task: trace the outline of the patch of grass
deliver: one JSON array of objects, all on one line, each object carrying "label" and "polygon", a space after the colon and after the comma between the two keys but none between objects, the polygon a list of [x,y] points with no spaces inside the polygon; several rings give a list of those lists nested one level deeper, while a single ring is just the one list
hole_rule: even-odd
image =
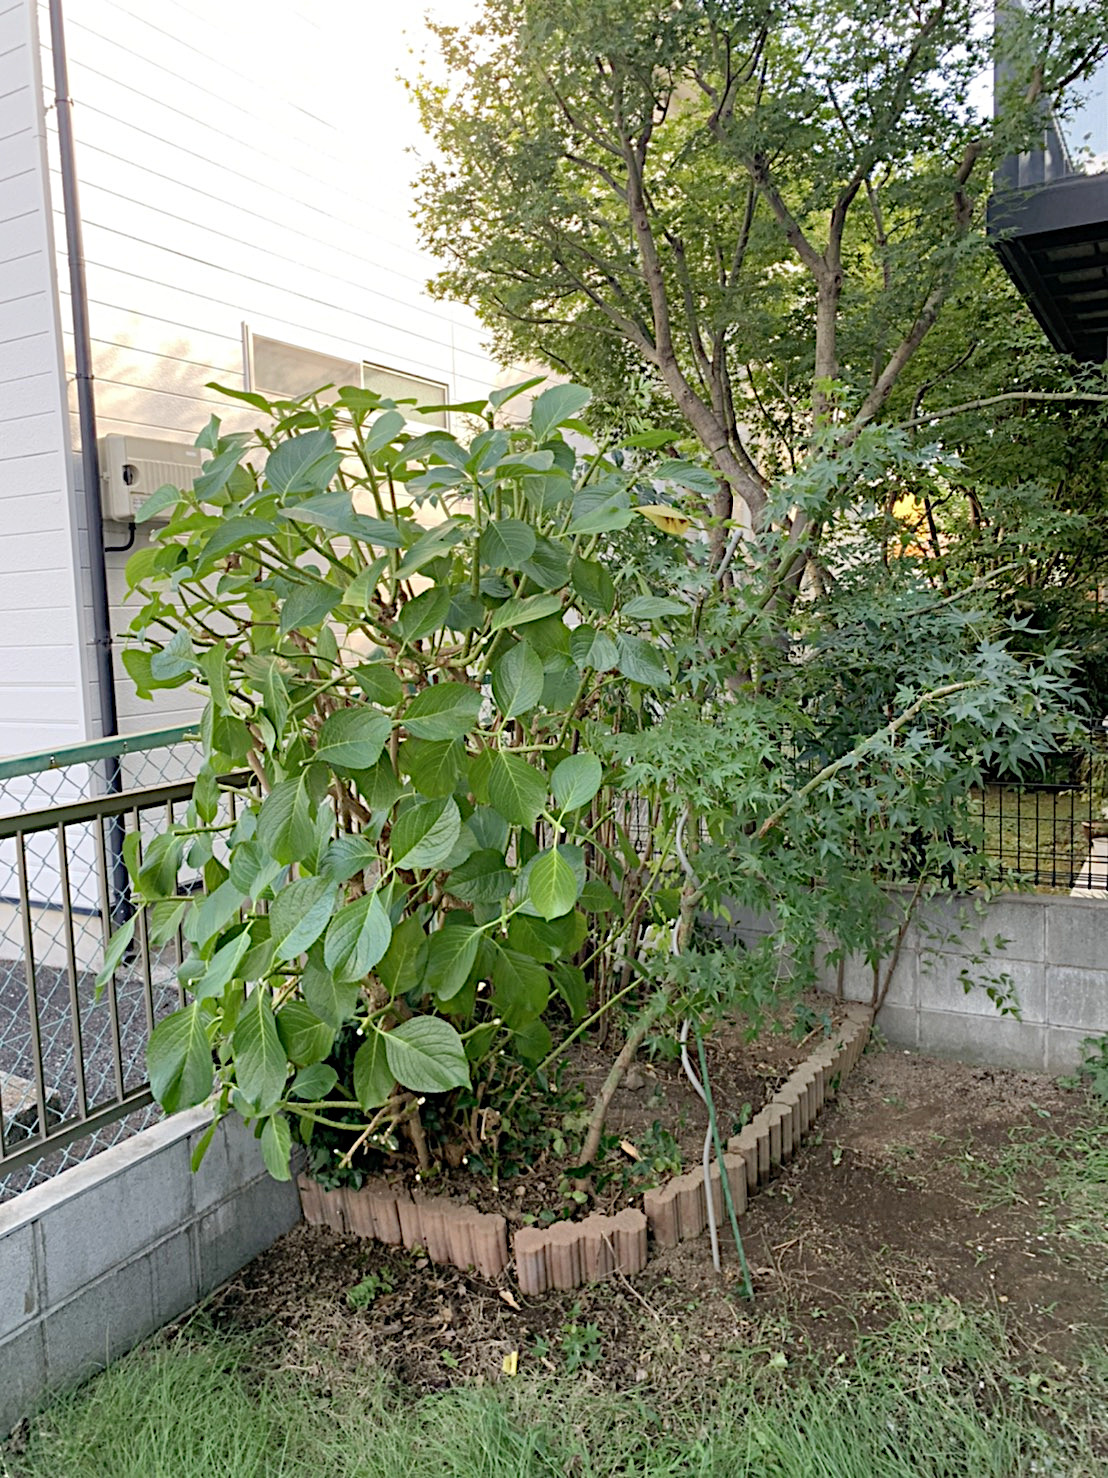
[{"label": "patch of grass", "polygon": [[316,1378],[266,1367],[258,1345],[213,1334],[197,1322],[174,1340],[159,1339],[123,1360],[82,1392],[59,1401],[35,1422],[19,1453],[9,1449],[0,1462],[5,1478],[393,1478],[536,1478],[695,1475],[716,1478],[1009,1478],[1036,1473],[1092,1478],[1108,1463],[1108,1355],[1100,1349],[1066,1370],[1045,1358],[1030,1366],[1018,1358],[1000,1321],[947,1300],[935,1305],[908,1305],[880,1335],[867,1336],[832,1366],[788,1361],[782,1353],[746,1352],[740,1380],[716,1383],[707,1367],[700,1399],[667,1405],[657,1392],[609,1393],[593,1375],[547,1382],[524,1373],[493,1388],[461,1388],[414,1399],[390,1389],[383,1377],[336,1363]]},{"label": "patch of grass", "polygon": [[1008,1143],[997,1155],[986,1158],[967,1151],[958,1158],[963,1174],[979,1201],[979,1210],[986,1211],[1013,1204],[1028,1204],[1030,1178],[1039,1183],[1035,1198],[1042,1206],[1042,1233],[1086,1248],[1101,1247],[1108,1251],[1108,1116],[1098,1102],[1090,1098],[1090,1111],[1087,1123],[1063,1136],[1041,1125],[1023,1125],[1012,1131]]}]

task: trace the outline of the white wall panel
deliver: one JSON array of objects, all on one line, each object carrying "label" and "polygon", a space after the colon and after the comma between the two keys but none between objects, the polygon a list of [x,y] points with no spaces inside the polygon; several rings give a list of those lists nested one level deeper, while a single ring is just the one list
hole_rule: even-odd
[{"label": "white wall panel", "polygon": [[55,259],[48,185],[35,12],[32,0],[0,1],[0,333],[0,754],[11,754],[85,737],[85,714],[68,467],[64,378],[54,273]]}]

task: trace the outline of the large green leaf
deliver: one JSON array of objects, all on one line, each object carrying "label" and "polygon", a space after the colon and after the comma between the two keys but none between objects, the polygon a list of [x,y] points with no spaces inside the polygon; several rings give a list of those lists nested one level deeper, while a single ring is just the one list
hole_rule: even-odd
[{"label": "large green leaf", "polygon": [[241,516],[222,520],[195,558],[196,574],[203,575],[213,570],[218,560],[249,544],[254,544],[266,537],[273,537],[282,527],[274,521],[251,516]]},{"label": "large green leaf", "polygon": [[490,623],[490,630],[494,631],[507,627],[516,627],[541,620],[562,610],[562,597],[551,592],[524,597],[513,597],[495,610]]},{"label": "large green leaf", "polygon": [[607,634],[587,624],[574,629],[570,635],[570,647],[572,659],[580,670],[591,669],[602,672],[616,668],[619,658],[618,650],[614,642]]},{"label": "large green leaf", "polygon": [[530,711],[539,701],[543,692],[544,673],[542,660],[532,647],[522,642],[509,650],[497,663],[493,670],[492,685],[494,699],[504,718],[510,719]]},{"label": "large green leaf", "polygon": [[637,596],[622,606],[622,613],[625,617],[638,620],[654,620],[679,615],[688,615],[689,607],[682,602],[674,599],[652,596]]},{"label": "large green leaf", "polygon": [[338,1081],[338,1073],[329,1063],[317,1062],[299,1070],[290,1089],[290,1094],[298,1098],[317,1102],[326,1098]]},{"label": "large green leaf", "polygon": [[668,672],[654,645],[642,638],[622,634],[617,637],[617,645],[619,653],[618,669],[622,675],[633,681],[652,688],[669,687],[670,681]]},{"label": "large green leaf", "polygon": [[437,867],[449,857],[459,836],[461,819],[457,804],[452,797],[442,797],[411,805],[396,818],[391,835],[391,844],[394,862],[398,865],[415,869]]},{"label": "large green leaf", "polygon": [[284,888],[274,898],[269,914],[275,961],[293,960],[306,950],[323,934],[334,910],[336,888],[328,877],[317,876],[297,880]]},{"label": "large green leaf", "polygon": [[686,461],[677,459],[669,459],[656,464],[651,470],[652,477],[661,480],[671,481],[682,487],[697,493],[707,499],[711,499],[718,493],[719,485],[715,476],[709,470]]},{"label": "large green leaf", "polygon": [[464,922],[443,927],[429,937],[426,969],[424,979],[425,986],[433,992],[440,1001],[449,1001],[465,986],[477,957],[478,948],[482,937],[481,931]]},{"label": "large green leaf", "polygon": [[341,600],[341,592],[334,586],[313,582],[309,584],[298,584],[282,602],[280,611],[279,634],[283,636],[292,631],[305,631],[319,627]]},{"label": "large green leaf", "polygon": [[324,943],[324,962],[338,980],[361,980],[379,962],[389,945],[392,933],[391,921],[377,894],[373,893],[362,897],[344,907],[330,921]]},{"label": "large green leaf", "polygon": [[198,903],[194,903],[184,922],[183,929],[184,937],[201,948],[224,929],[238,914],[245,900],[245,896],[229,878]]},{"label": "large green leaf", "polygon": [[437,1017],[421,1016],[411,1018],[385,1034],[386,1050],[389,1066],[400,1084],[418,1093],[438,1093],[469,1085],[469,1070],[462,1041],[453,1027]]},{"label": "large green leaf", "polygon": [[410,776],[413,786],[425,797],[444,797],[452,793],[460,775],[465,758],[464,744],[459,740],[430,740],[408,739],[400,749],[398,761],[399,767]]},{"label": "large green leaf", "polygon": [[580,808],[593,799],[600,787],[603,773],[601,762],[595,755],[580,753],[568,757],[557,765],[551,775],[551,789],[558,809],[563,812]]},{"label": "large green leaf", "polygon": [[409,991],[421,982],[424,976],[428,946],[427,937],[418,918],[410,915],[395,926],[389,947],[377,968],[377,976],[393,996]]},{"label": "large green leaf", "polygon": [[321,953],[318,947],[310,952],[301,979],[301,991],[305,1002],[315,1015],[337,1031],[354,1013],[359,1001],[359,986],[354,982],[339,982],[322,962]]},{"label": "large green leaf", "polygon": [[248,1101],[260,1110],[268,1108],[280,1100],[288,1073],[288,1061],[279,1033],[267,989],[259,987],[249,994],[240,1011],[233,1035],[232,1044],[237,1086]]},{"label": "large green leaf", "polygon": [[491,804],[511,824],[533,827],[546,802],[547,786],[545,777],[522,757],[505,751],[491,751],[488,774],[488,791]]},{"label": "large green leaf", "polygon": [[107,986],[123,958],[134,937],[137,920],[137,915],[133,915],[112,936],[105,953],[103,964],[96,978],[95,987],[97,995]]},{"label": "large green leaf", "polygon": [[508,896],[514,883],[514,874],[507,864],[503,852],[490,848],[480,848],[451,872],[447,881],[447,889],[451,895],[469,903],[494,903]]},{"label": "large green leaf", "polygon": [[506,1025],[513,1031],[518,1031],[540,1016],[545,1009],[549,999],[550,979],[548,972],[531,957],[511,949],[497,948],[493,967],[494,1006]]},{"label": "large green leaf", "polygon": [[411,737],[430,740],[454,739],[463,737],[476,725],[481,705],[481,695],[478,690],[465,684],[449,681],[435,684],[416,694],[403,717],[404,725]]},{"label": "large green leaf", "polygon": [[531,867],[528,882],[528,897],[542,919],[550,920],[568,913],[575,905],[578,894],[578,882],[573,869],[556,846],[535,858]]},{"label": "large green leaf", "polygon": [[531,415],[531,425],[537,442],[541,443],[561,424],[576,417],[588,405],[592,398],[591,392],[583,387],[572,384],[553,385],[540,394],[533,403]]},{"label": "large green leaf", "polygon": [[385,1045],[385,1035],[377,1030],[371,1030],[369,1035],[359,1048],[355,1056],[353,1071],[353,1084],[354,1096],[361,1107],[367,1111],[380,1107],[390,1098],[396,1084],[396,1077],[389,1065]]},{"label": "large green leaf", "polygon": [[286,1003],[276,1014],[278,1032],[288,1059],[298,1067],[308,1066],[320,1062],[328,1056],[334,1043],[335,1028],[323,1021],[302,1001],[293,1000]]},{"label": "large green leaf", "polygon": [[156,1099],[168,1113],[172,1113],[201,1104],[211,1091],[214,1075],[212,1052],[206,1029],[209,1020],[199,1002],[194,1002],[159,1022],[151,1035],[147,1048],[147,1067],[151,1089]]},{"label": "large green leaf", "polygon": [[278,1181],[287,1181],[291,1179],[290,1161],[292,1144],[290,1123],[282,1113],[275,1113],[266,1118],[261,1135],[261,1148],[264,1162],[271,1177]]},{"label": "large green leaf", "polygon": [[588,605],[604,614],[610,614],[614,607],[616,596],[615,585],[607,569],[598,562],[575,556],[571,568],[571,582],[575,595]]},{"label": "large green leaf", "polygon": [[258,818],[257,839],[273,859],[284,866],[301,860],[309,854],[315,839],[310,800],[305,777],[302,773],[298,778],[283,781],[276,785],[263,802]]},{"label": "large green leaf", "polygon": [[437,630],[444,625],[450,606],[452,595],[451,587],[446,583],[433,586],[405,603],[397,616],[396,627],[404,641],[408,643],[414,642]]},{"label": "large green leaf", "polygon": [[220,997],[236,973],[251,944],[251,936],[247,930],[243,930],[230,941],[219,948],[213,955],[202,974],[193,980],[189,987],[196,1000]]},{"label": "large green leaf", "polygon": [[331,766],[344,770],[364,770],[373,766],[381,755],[391,733],[392,721],[388,716],[368,706],[340,709],[328,716],[320,730],[316,754],[317,759]]},{"label": "large green leaf", "polygon": [[145,522],[167,509],[175,506],[182,498],[182,490],[171,484],[164,484],[156,489],[143,503],[134,516],[134,520],[136,524]]},{"label": "large green leaf", "polygon": [[282,495],[320,492],[327,487],[341,463],[342,455],[336,448],[334,439],[329,431],[318,429],[281,441],[267,459],[264,476],[270,488]]},{"label": "large green leaf", "polygon": [[363,836],[356,834],[343,834],[329,842],[321,861],[320,872],[336,883],[343,883],[376,863],[377,849]]},{"label": "large green leaf", "polygon": [[360,665],[354,669],[353,674],[365,696],[370,700],[386,708],[395,707],[403,697],[403,686],[391,665],[383,662],[373,662]]},{"label": "large green leaf", "polygon": [[350,493],[340,490],[322,494],[303,503],[285,507],[278,511],[284,518],[322,528],[327,531],[352,537],[379,548],[401,548],[406,541],[399,527],[390,522],[362,514],[354,510]]},{"label": "large green leaf", "polygon": [[504,518],[489,523],[480,536],[479,547],[479,556],[482,563],[489,568],[517,570],[535,551],[537,540],[536,532],[529,525],[515,518]]}]

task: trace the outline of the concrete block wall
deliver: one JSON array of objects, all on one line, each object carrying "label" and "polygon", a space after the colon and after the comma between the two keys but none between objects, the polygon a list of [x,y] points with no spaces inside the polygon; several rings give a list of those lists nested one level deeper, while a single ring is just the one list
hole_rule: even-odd
[{"label": "concrete block wall", "polygon": [[211,1119],[203,1109],[176,1115],[0,1206],[0,1435],[39,1405],[49,1392],[77,1384],[193,1305],[294,1225],[302,1215],[295,1184],[274,1182],[265,1172],[257,1142],[237,1118],[221,1122],[198,1173],[191,1172],[191,1155]]},{"label": "concrete block wall", "polygon": [[[1108,900],[1039,894],[1008,894],[984,904],[972,897],[934,899],[927,903],[908,930],[877,1025],[891,1043],[929,1053],[992,1065],[1057,1074],[1072,1072],[1081,1062],[1083,1039],[1108,1033]],[[842,976],[847,1000],[869,1001],[873,984],[872,968],[857,959],[848,960]],[[1021,1020],[999,1013],[982,983],[1003,974],[1009,977],[1020,1007]],[[736,910],[732,934],[749,946],[773,931],[772,919]],[[837,989],[837,967],[825,964],[820,984],[824,990]],[[977,983],[968,993],[963,986],[963,970]]]}]

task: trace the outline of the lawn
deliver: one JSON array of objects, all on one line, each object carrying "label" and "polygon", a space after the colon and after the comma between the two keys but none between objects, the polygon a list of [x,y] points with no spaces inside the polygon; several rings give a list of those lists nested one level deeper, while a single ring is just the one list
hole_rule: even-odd
[{"label": "lawn", "polygon": [[1031,1075],[940,1063],[886,1050],[866,1057],[814,1140],[743,1218],[758,1296],[752,1307],[740,1298],[732,1268],[721,1282],[698,1242],[659,1256],[640,1278],[532,1301],[416,1259],[305,1227],[297,1228],[180,1326],[163,1334],[17,1433],[0,1460],[6,1478],[364,1478],[528,1478],[532,1475],[756,1475],[760,1478],[1008,1478],[1039,1473],[1091,1478],[1108,1470],[1108,1120],[1095,1101]]}]

